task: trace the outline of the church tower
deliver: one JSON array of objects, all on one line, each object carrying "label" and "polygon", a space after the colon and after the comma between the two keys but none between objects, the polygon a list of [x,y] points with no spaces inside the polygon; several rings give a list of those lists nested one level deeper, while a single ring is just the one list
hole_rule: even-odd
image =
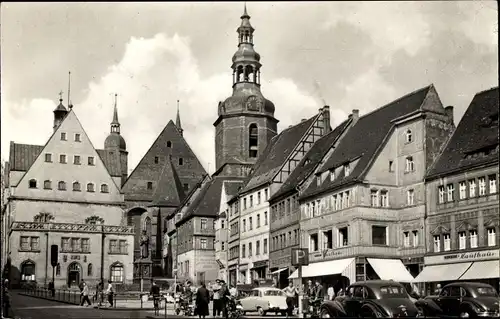
[{"label": "church tower", "polygon": [[110,126],[110,133],[105,140],[104,144],[104,148],[108,155],[108,156],[112,158],[112,162],[116,164],[119,168],[120,175],[121,179],[120,187],[122,187],[127,178],[128,172],[128,153],[126,150],[126,144],[125,139],[121,136],[120,131],[120,124],[118,120],[117,103],[117,94],[115,94],[114,110],[113,115],[113,119]]},{"label": "church tower", "polygon": [[245,3],[244,12],[241,18],[241,24],[237,30],[239,43],[238,48],[232,59],[233,81],[233,94],[223,102],[219,102],[218,109],[218,118],[214,124],[216,131],[215,141],[216,157],[216,171],[225,164],[254,164],[262,153],[270,141],[277,133],[277,125],[278,121],[274,116],[275,107],[273,103],[265,98],[261,92],[261,70],[260,56],[254,49],[254,30],[250,22]]}]

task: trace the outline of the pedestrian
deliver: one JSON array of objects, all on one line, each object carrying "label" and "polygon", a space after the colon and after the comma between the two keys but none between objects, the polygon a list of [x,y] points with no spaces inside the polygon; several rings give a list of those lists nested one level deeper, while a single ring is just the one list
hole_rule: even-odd
[{"label": "pedestrian", "polygon": [[327,291],[328,299],[329,300],[334,300],[335,296],[335,294],[334,289],[332,284],[330,284]]},{"label": "pedestrian", "polygon": [[96,301],[98,302],[98,306],[102,306],[103,302],[103,300],[104,284],[102,279],[101,278],[98,284],[97,283],[96,292]]},{"label": "pedestrian", "polygon": [[10,300],[10,294],[8,290],[8,287],[9,283],[8,279],[5,279],[3,283],[2,296],[2,300],[3,304],[2,305],[2,309],[3,313],[2,314],[2,318],[6,318],[4,319],[10,318],[9,315],[11,298]]},{"label": "pedestrian", "polygon": [[54,298],[55,296],[55,291],[54,282],[52,281],[50,282],[49,283],[48,288],[51,293],[51,297]]},{"label": "pedestrian", "polygon": [[150,294],[151,296],[152,294],[154,307],[155,313],[156,316],[159,310],[160,289],[160,288],[153,280],[153,282],[150,290]]},{"label": "pedestrian", "polygon": [[201,286],[201,287],[197,289],[196,296],[196,310],[199,318],[205,318],[208,314],[209,316],[209,292],[206,288],[206,286],[202,281]]},{"label": "pedestrian", "polygon": [[213,316],[215,317],[220,316],[221,312],[221,308],[220,293],[221,288],[220,281],[218,278],[213,286],[212,284],[213,296]]},{"label": "pedestrian", "polygon": [[294,286],[292,281],[289,281],[289,285],[283,289],[283,293],[284,292],[286,297],[287,311],[287,318],[293,315],[294,303],[296,293],[297,295],[297,290]]},{"label": "pedestrian", "polygon": [[235,288],[232,292],[234,293],[230,292],[228,287],[226,283],[222,280],[221,279],[220,300],[220,305],[224,318],[228,319],[229,315],[228,309],[228,305],[231,301],[232,302],[233,298],[236,298],[237,292]]},{"label": "pedestrian", "polygon": [[82,296],[81,304],[79,305],[83,306],[85,302],[87,302],[87,306],[91,306],[92,304],[89,298],[89,289],[88,285],[84,282],[83,281]]},{"label": "pedestrian", "polygon": [[114,291],[113,286],[111,280],[108,280],[108,286],[106,292],[106,293],[108,297],[108,301],[110,305],[110,307],[113,307],[113,297]]}]

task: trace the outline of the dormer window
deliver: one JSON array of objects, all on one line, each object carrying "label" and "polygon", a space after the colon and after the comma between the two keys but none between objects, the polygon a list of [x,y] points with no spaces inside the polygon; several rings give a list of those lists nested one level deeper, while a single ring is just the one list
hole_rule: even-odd
[{"label": "dormer window", "polygon": [[334,181],[335,179],[335,172],[332,168],[329,173],[330,173],[330,181]]},{"label": "dormer window", "polygon": [[351,171],[350,164],[348,163],[343,165],[345,166],[344,167],[345,177],[349,176]]},{"label": "dormer window", "polygon": [[318,187],[321,186],[321,175],[317,174],[319,175],[316,175],[317,185]]},{"label": "dormer window", "polygon": [[413,140],[412,131],[408,129],[405,134],[406,139],[406,143],[411,143]]}]

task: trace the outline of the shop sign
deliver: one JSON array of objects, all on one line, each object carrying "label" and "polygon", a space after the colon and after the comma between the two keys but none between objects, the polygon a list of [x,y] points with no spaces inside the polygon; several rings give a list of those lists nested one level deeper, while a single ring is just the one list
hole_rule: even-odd
[{"label": "shop sign", "polygon": [[343,251],[339,250],[329,249],[325,249],[325,250],[311,254],[313,256],[311,256],[313,260],[319,260],[336,257],[340,257],[341,256]]},{"label": "shop sign", "polygon": [[490,260],[499,259],[500,255],[499,250],[483,250],[485,251],[463,252],[458,253],[436,256],[428,256],[424,258],[426,265],[435,264],[455,263],[476,261],[485,260]]},{"label": "shop sign", "polygon": [[268,263],[268,261],[266,260],[262,261],[257,261],[253,263],[253,268],[255,268],[266,267]]}]

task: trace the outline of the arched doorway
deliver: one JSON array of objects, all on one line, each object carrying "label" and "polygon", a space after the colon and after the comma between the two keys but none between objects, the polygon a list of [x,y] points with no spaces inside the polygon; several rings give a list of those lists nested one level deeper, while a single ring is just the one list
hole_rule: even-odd
[{"label": "arched doorway", "polygon": [[68,267],[68,273],[67,282],[68,288],[73,287],[78,287],[80,283],[82,276],[82,269],[81,265],[77,262],[72,262]]},{"label": "arched doorway", "polygon": [[21,281],[35,281],[36,279],[35,275],[36,273],[36,269],[35,264],[34,262],[30,260],[25,260],[21,265]]}]

